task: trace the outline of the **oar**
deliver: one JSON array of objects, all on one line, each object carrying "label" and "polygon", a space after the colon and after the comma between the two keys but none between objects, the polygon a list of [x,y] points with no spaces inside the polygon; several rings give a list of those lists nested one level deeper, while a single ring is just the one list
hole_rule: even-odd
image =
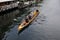
[{"label": "oar", "polygon": [[[38,24],[42,24],[42,23],[38,21],[39,17],[37,20],[34,21],[38,23]],[[43,18],[41,21],[45,21]]]},{"label": "oar", "polygon": [[35,22],[39,23],[37,24],[43,24],[37,21],[39,20],[35,20]]}]

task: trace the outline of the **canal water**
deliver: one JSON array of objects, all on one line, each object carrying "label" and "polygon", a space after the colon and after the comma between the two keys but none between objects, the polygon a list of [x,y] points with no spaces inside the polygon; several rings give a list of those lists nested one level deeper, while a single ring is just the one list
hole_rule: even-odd
[{"label": "canal water", "polygon": [[[40,25],[41,24],[43,23],[38,22],[42,20],[40,20],[41,18],[40,17],[40,13],[39,16],[31,23],[32,24],[27,27],[29,28],[27,28],[20,33],[18,35],[18,29],[17,31],[18,26],[25,17],[27,15],[31,12],[37,9],[40,11],[40,6],[36,7],[35,6],[27,8],[26,8],[22,10],[21,10],[18,9],[13,12],[16,13],[14,12],[18,13],[19,12],[21,14],[17,15],[19,17],[14,18],[13,21],[13,23],[9,26],[5,28],[7,29],[5,33],[5,30],[3,35],[2,33],[2,37],[3,36],[2,40],[22,40],[26,39],[27,40],[32,40],[30,39],[29,38],[32,38],[33,36],[37,36],[34,34],[36,30],[36,32],[37,32],[39,28]],[[38,29],[35,30],[34,28],[38,28]],[[16,12],[17,10],[18,12]],[[4,30],[6,29],[2,29]],[[42,17],[42,16],[41,15],[41,17]],[[38,20],[37,21],[37,19],[38,19]],[[44,20],[43,19],[43,21],[44,21]],[[34,25],[35,25],[35,26],[34,27]],[[26,37],[26,38],[25,39],[25,37]],[[27,37],[28,37],[28,38],[27,38]]]},{"label": "canal water", "polygon": [[[22,12],[25,13],[19,16],[15,19],[14,18],[14,23],[8,27],[12,27],[8,30],[10,31],[6,31],[2,40],[60,40],[60,0],[44,0],[42,4],[41,5],[43,6],[39,7],[35,6],[37,7],[30,7],[29,12],[31,10],[32,11],[36,9],[37,9],[41,12],[40,13],[31,24],[32,25],[27,26],[29,27],[27,28],[20,33],[18,35],[18,30],[17,29],[20,22],[21,24],[21,20],[27,15],[29,14],[26,12]],[[40,4],[39,3],[39,5],[40,5]]]},{"label": "canal water", "polygon": [[[17,18],[13,19],[14,21],[13,24],[7,27],[10,27],[10,29],[8,29],[8,31],[5,32],[5,34],[2,40],[23,40],[26,39],[26,40],[29,40],[29,38],[33,37],[33,36],[37,36],[34,34],[35,33],[35,31],[38,31],[39,27],[40,24],[43,24],[39,22],[41,20],[39,18],[40,18],[40,13],[39,16],[31,23],[31,25],[28,26],[29,27],[24,30],[21,33],[18,34],[18,31],[17,29],[19,24],[21,23],[22,19],[32,11],[34,11],[34,10],[39,9],[40,12],[40,6],[39,7],[30,7],[30,8],[27,8],[23,10],[22,11],[20,10],[21,12],[20,13],[23,13],[18,15],[18,17]],[[38,28],[38,29],[35,30],[34,28]],[[29,10],[27,11],[27,10]],[[39,19],[37,20],[37,19]],[[36,26],[38,26],[36,27]],[[33,27],[35,27],[33,28]],[[25,38],[25,37],[27,37]],[[35,26],[34,25],[35,25]],[[27,38],[28,37],[28,38]],[[31,40],[31,39],[30,40]]]}]

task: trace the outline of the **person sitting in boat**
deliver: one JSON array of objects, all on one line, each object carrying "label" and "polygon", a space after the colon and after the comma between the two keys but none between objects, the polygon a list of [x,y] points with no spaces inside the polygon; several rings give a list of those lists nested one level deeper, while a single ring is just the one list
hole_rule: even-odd
[{"label": "person sitting in boat", "polygon": [[29,15],[25,18],[24,25],[29,22],[29,21],[32,17]]},{"label": "person sitting in boat", "polygon": [[35,16],[39,11],[40,10],[36,10],[35,12],[34,10],[33,16]]},{"label": "person sitting in boat", "polygon": [[37,14],[39,11],[40,10],[36,10]]},{"label": "person sitting in boat", "polygon": [[25,20],[24,18],[24,22],[23,25],[24,25],[30,21],[26,18]]},{"label": "person sitting in boat", "polygon": [[28,18],[26,18],[25,21],[27,24],[29,22]]},{"label": "person sitting in boat", "polygon": [[31,15],[29,15],[28,18],[29,20],[32,19]]}]

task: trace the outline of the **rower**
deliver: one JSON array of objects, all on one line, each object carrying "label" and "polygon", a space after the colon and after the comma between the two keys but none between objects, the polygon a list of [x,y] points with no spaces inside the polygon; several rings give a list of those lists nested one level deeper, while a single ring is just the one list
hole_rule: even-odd
[{"label": "rower", "polygon": [[36,10],[35,12],[34,10],[33,16],[35,16],[39,11],[40,10]]},{"label": "rower", "polygon": [[30,14],[29,16],[26,17],[24,23],[24,25],[29,22],[29,21],[31,18]]},{"label": "rower", "polygon": [[30,14],[28,17],[29,20],[33,18],[32,17]]},{"label": "rower", "polygon": [[25,21],[27,24],[29,22],[28,18],[26,18]]},{"label": "rower", "polygon": [[24,25],[30,21],[26,18],[25,20],[24,18],[24,22],[23,25]]}]

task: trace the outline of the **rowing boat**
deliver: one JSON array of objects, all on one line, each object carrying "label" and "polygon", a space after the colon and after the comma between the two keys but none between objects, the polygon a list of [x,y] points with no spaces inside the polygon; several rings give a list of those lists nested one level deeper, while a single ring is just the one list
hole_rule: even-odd
[{"label": "rowing boat", "polygon": [[18,27],[18,31],[21,31],[22,30],[26,27],[38,16],[39,12],[37,12],[36,15],[33,16],[32,19],[28,20],[30,21],[24,25],[24,20]]}]

